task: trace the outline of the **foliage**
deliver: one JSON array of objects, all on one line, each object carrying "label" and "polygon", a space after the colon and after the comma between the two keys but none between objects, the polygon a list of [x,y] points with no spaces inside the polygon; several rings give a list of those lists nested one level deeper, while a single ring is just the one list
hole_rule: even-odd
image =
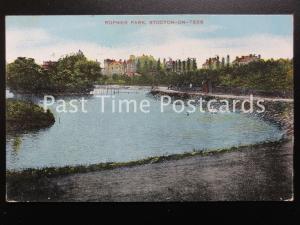
[{"label": "foliage", "polygon": [[172,69],[165,66],[166,60],[161,63],[160,59],[157,60],[152,56],[143,55],[135,58],[137,61],[137,71],[138,75],[131,77],[115,74],[110,77],[101,75],[101,69],[98,62],[88,60],[80,50],[78,53],[65,56],[59,59],[55,65],[46,70],[42,68],[34,62],[34,59],[22,57],[17,58],[14,62],[7,65],[7,84],[12,91],[33,93],[50,92],[57,92],[61,93],[68,92],[88,92],[93,89],[93,84],[117,84],[140,85],[161,85],[188,86],[191,82],[194,87],[200,87],[204,81],[210,80],[214,86],[234,87],[267,91],[289,91],[293,90],[293,65],[292,60],[286,59],[272,60],[261,60],[238,66],[234,65],[224,67],[225,59],[222,59],[222,64],[215,69],[197,69],[197,64],[195,59],[191,58],[181,61],[182,60],[173,61]]},{"label": "foliage", "polygon": [[29,130],[48,127],[53,124],[55,120],[53,115],[49,109],[45,113],[43,108],[31,102],[10,99],[6,99],[6,128],[9,132],[14,130],[16,131],[25,130],[23,129]]},{"label": "foliage", "polygon": [[275,60],[271,59],[266,61],[262,60],[250,63],[246,65],[240,66],[236,66],[222,69],[219,71],[218,84],[224,86],[240,87],[249,88],[260,90],[270,91],[291,90],[293,89],[293,65],[291,60],[287,60],[283,59]]},{"label": "foliage", "polygon": [[[122,75],[115,75],[113,80],[105,76],[98,80],[98,83],[103,84],[117,84],[140,85],[164,85],[187,86],[191,83],[195,86],[200,87],[204,81],[210,80],[215,86],[247,88],[251,89],[267,91],[289,91],[293,90],[293,65],[292,61],[287,59],[272,60],[262,60],[239,66],[236,65],[228,67],[221,67],[218,69],[195,69],[197,65],[193,65],[193,60],[187,59],[189,60],[180,62],[180,67],[186,72],[178,72],[168,71],[162,67],[159,71],[151,72],[145,72],[138,76],[130,77]],[[187,71],[190,66],[193,66],[195,70]],[[179,64],[178,62],[177,68],[179,68]]]},{"label": "foliage", "polygon": [[43,87],[48,79],[47,75],[42,73],[41,67],[35,63],[34,59],[31,58],[19,57],[14,62],[7,65],[7,85],[13,90],[18,90],[23,91],[34,92],[38,89]]},{"label": "foliage", "polygon": [[32,93],[51,92],[57,93],[70,92],[87,92],[93,89],[93,84],[101,75],[101,69],[99,63],[88,60],[80,50],[78,53],[65,56],[59,59],[54,65],[47,69],[44,69],[35,63],[34,59],[22,57],[17,58],[13,63],[8,64],[7,69],[7,84],[12,91]]}]

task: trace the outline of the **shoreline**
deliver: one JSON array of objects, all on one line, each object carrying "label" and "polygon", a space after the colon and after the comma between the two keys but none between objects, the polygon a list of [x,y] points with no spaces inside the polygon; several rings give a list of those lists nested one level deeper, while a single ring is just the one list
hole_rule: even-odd
[{"label": "shoreline", "polygon": [[287,138],[283,138],[277,141],[267,141],[254,144],[247,145],[235,146],[229,148],[209,150],[193,150],[182,153],[166,155],[158,156],[152,156],[138,160],[136,160],[125,162],[114,162],[100,163],[88,165],[80,165],[57,167],[30,168],[26,168],[21,170],[6,170],[6,177],[15,176],[41,176],[41,175],[49,177],[64,175],[68,175],[78,173],[84,173],[122,168],[142,165],[159,163],[171,160],[178,160],[189,157],[196,156],[205,156],[221,154],[234,151],[242,151],[243,149],[250,148],[268,147],[272,147],[278,144],[285,143],[291,140]]},{"label": "shoreline", "polygon": [[123,166],[117,168],[92,171],[83,173],[59,174],[47,176],[43,173],[26,176],[22,174],[6,177],[7,186],[6,201],[41,201],[45,202],[50,201],[122,201],[229,201],[251,200],[274,201],[293,200],[293,188],[292,143],[290,139],[276,143],[263,144],[259,146],[247,146],[229,151],[218,152],[217,154],[197,155],[192,155],[174,160],[163,160],[139,165]]}]

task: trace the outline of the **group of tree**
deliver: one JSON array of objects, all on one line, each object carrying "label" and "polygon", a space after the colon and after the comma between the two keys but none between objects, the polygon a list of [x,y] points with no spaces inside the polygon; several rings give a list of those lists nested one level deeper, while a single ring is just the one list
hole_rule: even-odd
[{"label": "group of tree", "polygon": [[[163,85],[184,86],[188,86],[192,83],[194,87],[196,86],[200,86],[206,81],[211,81],[214,86],[233,87],[267,91],[289,91],[293,90],[293,62],[289,59],[283,59],[275,60],[271,59],[269,60],[263,60],[255,61],[245,65],[238,65],[226,66],[215,69],[196,69],[188,71],[168,70],[162,69],[153,73],[142,73],[138,76],[129,77],[125,75],[116,75],[111,78],[105,76],[101,78],[100,83],[122,84],[135,85]],[[181,61],[181,66],[184,65]]]},{"label": "group of tree", "polygon": [[183,73],[194,71],[198,70],[197,69],[197,65],[196,60],[195,58],[187,58],[187,60],[182,60],[184,61],[178,60],[172,61],[172,65],[171,68],[166,68],[166,71],[170,71],[182,74]]},{"label": "group of tree", "polygon": [[275,91],[293,90],[293,63],[291,59],[265,60],[258,60],[245,65],[234,65],[222,67],[215,69],[197,69],[196,59],[178,60],[172,61],[172,65],[168,64],[164,58],[162,63],[160,59],[156,60],[153,56],[144,56],[137,57],[137,71],[139,75],[130,77],[126,75],[115,75],[108,77],[101,74],[100,64],[96,61],[88,60],[81,51],[74,54],[67,55],[59,59],[56,63],[45,69],[39,65],[31,58],[19,57],[13,62],[7,65],[6,75],[7,85],[12,91],[34,93],[63,93],[68,92],[79,93],[88,92],[93,89],[93,84],[117,84],[140,85],[166,85],[183,86],[191,84],[200,87],[205,81],[210,80],[215,86],[234,87],[244,88],[268,91]]},{"label": "group of tree", "polygon": [[6,75],[7,85],[12,91],[34,93],[46,93],[83,92],[87,92],[93,89],[93,86],[96,80],[101,74],[101,69],[99,63],[95,61],[88,60],[80,50],[77,53],[64,56],[46,69],[44,69],[31,58],[19,57],[13,62],[7,65]]},{"label": "group of tree", "polygon": [[232,67],[226,67],[216,71],[218,73],[213,76],[215,83],[221,86],[238,87],[249,89],[261,90],[266,91],[289,91],[293,90],[293,61],[289,59],[279,59],[277,60],[271,59],[267,60],[261,60],[255,61],[245,65],[236,65]]},{"label": "group of tree", "polygon": [[197,70],[197,66],[196,59],[194,58],[187,58],[187,60],[173,60],[169,59],[168,61],[164,58],[162,62],[160,58],[159,57],[157,61],[153,56],[143,55],[136,58],[137,64],[137,73],[145,75],[148,73],[170,72],[184,73],[186,72],[195,71]]}]

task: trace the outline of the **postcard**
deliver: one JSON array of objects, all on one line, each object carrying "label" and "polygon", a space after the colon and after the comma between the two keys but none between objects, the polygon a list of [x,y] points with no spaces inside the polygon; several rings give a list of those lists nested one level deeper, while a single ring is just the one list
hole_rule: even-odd
[{"label": "postcard", "polygon": [[294,201],[293,180],[294,106],[293,73],[293,15],[226,15],[180,14],[174,15],[137,15],[5,16],[6,54],[6,198],[7,202],[86,201],[102,202],[107,201],[131,202],[142,201]]}]

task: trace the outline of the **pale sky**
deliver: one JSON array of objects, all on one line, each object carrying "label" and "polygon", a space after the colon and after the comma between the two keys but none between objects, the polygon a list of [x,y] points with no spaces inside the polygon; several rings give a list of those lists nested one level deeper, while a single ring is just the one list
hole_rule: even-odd
[{"label": "pale sky", "polygon": [[[66,54],[76,52],[80,49],[89,59],[96,59],[102,63],[105,58],[126,59],[132,54],[137,55],[147,54],[159,58],[185,59],[189,57],[196,58],[199,66],[209,57],[230,55],[232,60],[237,56],[249,54],[259,54],[264,58],[293,58],[293,15],[173,15],[150,15],[144,16],[116,15],[114,16],[6,16],[6,62],[11,62],[19,56],[35,58],[38,63],[47,60],[56,60]],[[175,21],[182,20],[188,21],[193,20],[202,20],[204,24],[194,24],[180,25],[176,24],[152,25],[148,23],[153,20],[171,20]],[[128,25],[108,25],[104,23],[108,21],[128,21]],[[133,20],[141,20],[146,21],[146,25],[133,25],[129,22]]]}]

